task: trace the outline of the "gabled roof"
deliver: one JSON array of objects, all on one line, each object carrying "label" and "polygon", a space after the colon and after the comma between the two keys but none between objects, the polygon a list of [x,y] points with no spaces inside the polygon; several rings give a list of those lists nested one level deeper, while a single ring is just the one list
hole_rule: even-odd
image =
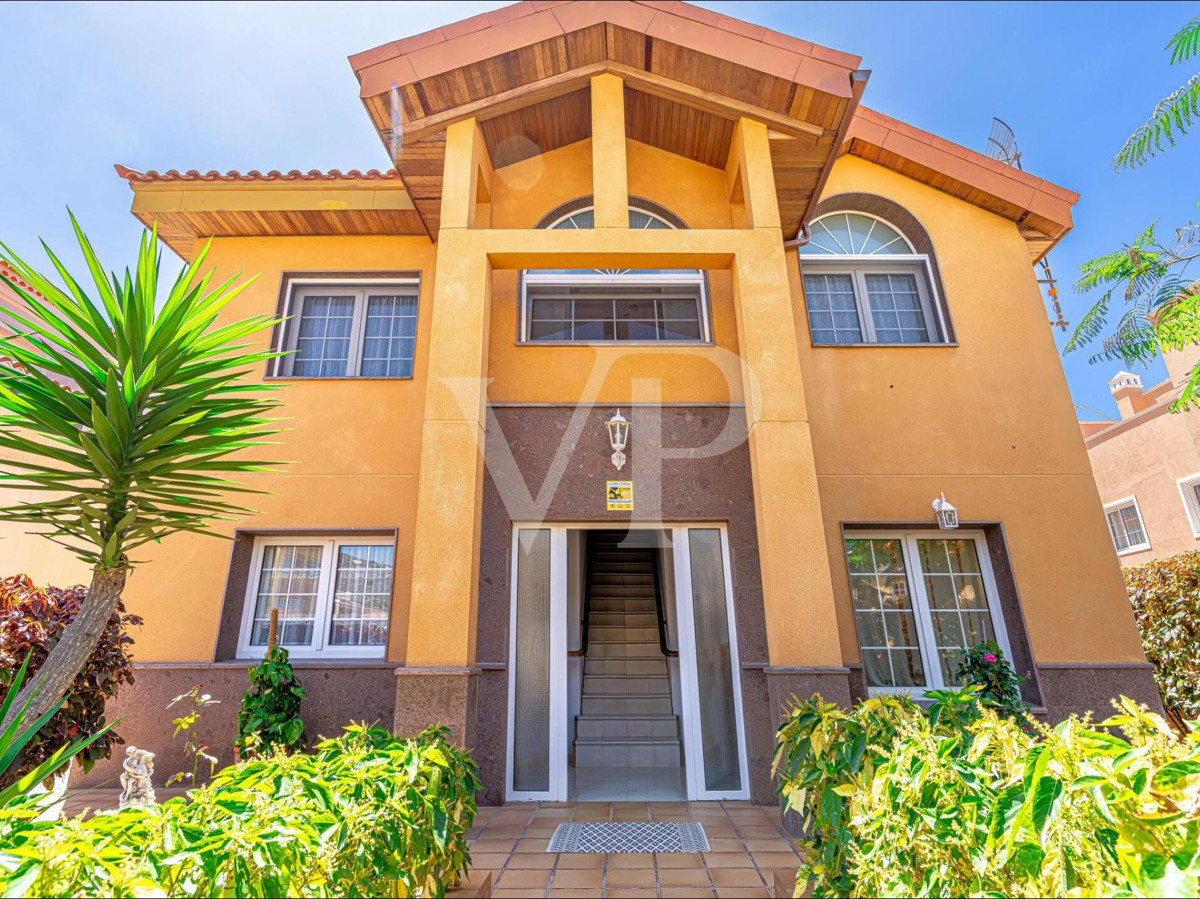
[{"label": "gabled roof", "polygon": [[839,153],[854,155],[887,167],[1014,221],[1022,231],[1035,262],[1073,227],[1071,208],[1079,198],[1079,194],[863,106],[859,106]]},{"label": "gabled roof", "polygon": [[764,122],[773,130],[772,150],[782,219],[787,237],[796,234],[809,215],[868,76],[857,69],[860,58],[678,2],[640,0],[545,2],[529,0],[355,55],[350,60],[360,82],[362,100],[432,236],[439,226],[444,129],[453,121],[476,117],[496,168],[590,137],[590,78],[601,72],[613,72],[625,80],[627,133],[630,138],[723,167],[737,119],[744,116]]}]

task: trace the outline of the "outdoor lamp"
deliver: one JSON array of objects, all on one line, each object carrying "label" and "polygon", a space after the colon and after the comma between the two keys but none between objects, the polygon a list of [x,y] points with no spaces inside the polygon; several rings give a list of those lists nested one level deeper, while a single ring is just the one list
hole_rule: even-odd
[{"label": "outdoor lamp", "polygon": [[624,450],[627,444],[630,427],[630,423],[625,419],[618,410],[614,416],[606,423],[611,446],[614,451],[611,457],[612,462],[618,470],[622,469],[626,461]]},{"label": "outdoor lamp", "polygon": [[944,492],[939,498],[935,498],[932,503],[932,507],[935,513],[938,525],[940,529],[953,529],[958,528],[959,524],[957,509],[945,499]]}]

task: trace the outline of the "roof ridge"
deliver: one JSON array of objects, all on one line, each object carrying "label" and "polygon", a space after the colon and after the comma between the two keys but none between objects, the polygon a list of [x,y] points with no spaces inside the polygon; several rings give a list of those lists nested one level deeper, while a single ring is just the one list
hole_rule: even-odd
[{"label": "roof ridge", "polygon": [[383,171],[373,168],[366,171],[352,169],[344,172],[338,169],[325,171],[314,169],[305,172],[295,169],[284,172],[274,169],[264,173],[256,169],[244,172],[233,170],[222,172],[215,170],[204,172],[192,169],[182,172],[176,169],[169,169],[163,172],[155,170],[139,171],[117,163],[114,167],[118,175],[131,183],[174,182],[240,182],[267,181],[341,181],[354,180],[399,181],[401,176],[393,169]]}]

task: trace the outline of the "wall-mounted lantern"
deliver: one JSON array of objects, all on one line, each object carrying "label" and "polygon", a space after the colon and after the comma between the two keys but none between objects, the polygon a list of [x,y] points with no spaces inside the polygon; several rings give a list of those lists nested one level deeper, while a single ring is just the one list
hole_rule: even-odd
[{"label": "wall-mounted lantern", "polygon": [[932,506],[935,513],[939,529],[954,529],[959,527],[958,513],[956,507],[947,501],[943,492],[940,498],[933,499]]},{"label": "wall-mounted lantern", "polygon": [[621,414],[618,410],[614,416],[606,423],[610,442],[613,452],[611,460],[617,470],[621,470],[626,462],[626,457],[624,451],[627,445],[630,428],[630,424]]}]

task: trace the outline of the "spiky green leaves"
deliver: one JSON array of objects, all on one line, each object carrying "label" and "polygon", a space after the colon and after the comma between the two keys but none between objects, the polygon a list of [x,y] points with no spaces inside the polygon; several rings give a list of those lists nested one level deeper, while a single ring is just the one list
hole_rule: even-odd
[{"label": "spiky green leaves", "polygon": [[245,380],[272,355],[255,337],[275,325],[275,319],[262,315],[218,325],[218,314],[254,280],[238,282],[240,275],[214,285],[214,270],[201,274],[208,247],[183,269],[161,303],[158,294],[160,254],[156,232],[143,236],[134,271],[109,277],[73,216],[72,222],[89,275],[77,280],[47,246],[45,250],[63,286],[53,283],[0,242],[0,255],[33,290],[0,273],[2,279],[28,306],[13,315],[19,333],[0,339],[0,353],[18,364],[0,369],[0,484],[40,492],[44,500],[0,507],[0,519],[45,526],[48,537],[69,547],[83,560],[109,568],[127,565],[129,551],[178,531],[206,532],[213,522],[247,514],[251,510],[224,502],[226,494],[254,492],[228,475],[265,470],[273,465],[248,453],[278,431],[270,387]]},{"label": "spiky green leaves", "polygon": [[[1184,135],[1200,115],[1200,74],[1197,74],[1157,104],[1147,121],[1129,137],[1113,161],[1114,168],[1136,167],[1145,163],[1149,158],[1175,144],[1177,134]],[[1171,51],[1171,65],[1188,60],[1200,50],[1200,17],[1196,17],[1179,30],[1165,48]]]}]

